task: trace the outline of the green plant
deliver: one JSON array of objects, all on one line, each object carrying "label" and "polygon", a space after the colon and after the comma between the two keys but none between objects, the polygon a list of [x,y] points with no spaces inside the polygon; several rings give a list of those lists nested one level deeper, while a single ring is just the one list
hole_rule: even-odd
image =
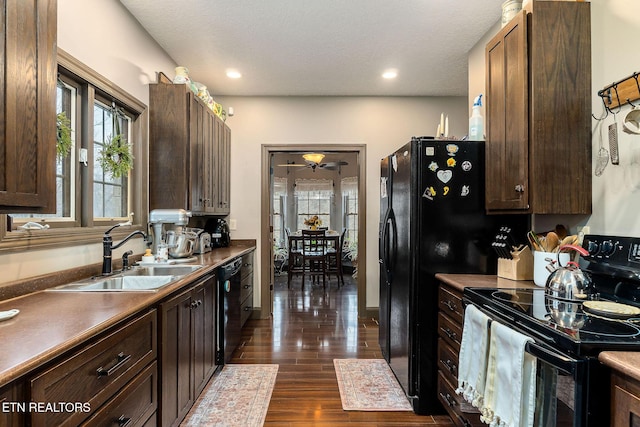
[{"label": "green plant", "polygon": [[71,123],[65,112],[59,112],[56,117],[57,132],[56,151],[57,158],[61,160],[66,157],[70,153],[73,143],[71,136]]},{"label": "green plant", "polygon": [[103,169],[107,172],[111,174],[115,179],[126,175],[133,167],[133,161],[134,157],[131,152],[130,145],[120,133],[111,138],[109,142],[104,145],[100,153],[99,162]]},{"label": "green plant", "polygon": [[98,160],[104,171],[110,174],[115,178],[119,178],[127,175],[130,170],[133,169],[133,163],[134,157],[131,150],[131,146],[126,139],[120,132],[120,118],[125,116],[114,104],[112,108],[112,113],[113,127],[115,130],[115,136],[111,137],[109,141],[104,144],[99,156]]}]

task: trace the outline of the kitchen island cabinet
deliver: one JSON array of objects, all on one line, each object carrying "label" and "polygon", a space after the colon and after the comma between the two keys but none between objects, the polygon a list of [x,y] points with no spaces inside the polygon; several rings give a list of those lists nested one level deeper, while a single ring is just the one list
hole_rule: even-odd
[{"label": "kitchen island cabinet", "polygon": [[210,274],[190,286],[183,292],[160,304],[161,321],[160,330],[161,397],[160,418],[162,426],[175,426],[180,424],[215,371],[216,309],[216,275]]},{"label": "kitchen island cabinet", "polygon": [[150,209],[167,208],[183,208],[199,215],[227,215],[230,210],[229,200],[230,146],[231,131],[226,124],[183,84],[158,83],[149,85],[149,197]]},{"label": "kitchen island cabinet", "polygon": [[496,34],[486,46],[486,121],[487,125],[486,162],[486,208],[489,213],[591,214],[591,69],[590,4],[585,2],[547,1],[531,0],[518,15]]},{"label": "kitchen island cabinet", "polygon": [[0,6],[3,13],[0,22],[2,67],[0,67],[0,87],[4,96],[0,108],[0,212],[7,213],[13,212],[56,213],[56,173],[55,169],[56,153],[56,76],[57,0],[0,0]]}]

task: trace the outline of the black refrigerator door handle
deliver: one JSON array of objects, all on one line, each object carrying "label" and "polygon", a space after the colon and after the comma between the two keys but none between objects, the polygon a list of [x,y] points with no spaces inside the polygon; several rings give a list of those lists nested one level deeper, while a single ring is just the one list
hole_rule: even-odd
[{"label": "black refrigerator door handle", "polygon": [[392,210],[389,216],[389,221],[391,232],[391,250],[389,255],[389,259],[388,263],[389,267],[389,271],[394,272],[396,268],[396,263],[398,259],[398,230],[396,226],[396,217]]}]

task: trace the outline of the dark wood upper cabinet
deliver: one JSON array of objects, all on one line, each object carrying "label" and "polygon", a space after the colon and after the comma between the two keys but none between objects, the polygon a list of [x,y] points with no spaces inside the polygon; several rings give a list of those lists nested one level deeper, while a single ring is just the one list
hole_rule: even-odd
[{"label": "dark wood upper cabinet", "polygon": [[489,213],[515,212],[545,214],[587,214],[591,213],[591,72],[590,4],[585,2],[543,1],[533,0],[486,45],[486,118],[487,122],[486,163],[486,208]]},{"label": "dark wood upper cabinet", "polygon": [[229,158],[230,132],[229,127],[183,84],[156,83],[150,85],[150,129],[149,166],[150,170],[149,197],[150,209],[165,208],[182,208],[201,215],[227,215],[229,211]]},{"label": "dark wood upper cabinet", "polygon": [[57,0],[0,0],[0,32],[2,36],[0,51],[3,65],[0,69],[0,82],[3,98],[0,102],[0,213],[24,212],[55,213],[56,187],[55,165],[56,125],[55,95],[57,70],[56,60],[57,20]]}]

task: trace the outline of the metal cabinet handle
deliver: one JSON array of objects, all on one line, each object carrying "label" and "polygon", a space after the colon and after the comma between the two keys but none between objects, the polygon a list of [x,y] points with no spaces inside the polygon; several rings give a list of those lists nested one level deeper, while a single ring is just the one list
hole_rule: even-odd
[{"label": "metal cabinet handle", "polygon": [[524,191],[524,185],[520,184],[517,184],[514,189],[515,189],[515,191],[519,193],[523,193]]},{"label": "metal cabinet handle", "polygon": [[115,364],[109,368],[99,367],[96,371],[98,377],[110,376],[124,365],[131,359],[131,355],[126,355],[122,352],[117,355],[115,360]]},{"label": "metal cabinet handle", "polygon": [[450,339],[455,340],[457,339],[457,334],[449,329],[450,328],[443,328],[443,331]]},{"label": "metal cabinet handle", "polygon": [[202,305],[202,300],[195,300],[190,303],[190,308],[193,309],[194,309]]},{"label": "metal cabinet handle", "polygon": [[129,417],[125,417],[125,415],[121,415],[118,419],[117,422],[119,427],[127,427],[131,425],[132,421],[133,420]]},{"label": "metal cabinet handle", "polygon": [[445,365],[448,370],[454,375],[456,375],[457,371],[457,365],[454,363],[449,359],[445,360],[441,359],[440,360],[444,366]]},{"label": "metal cabinet handle", "polygon": [[244,285],[243,287],[244,289],[248,289],[252,287],[252,285]]},{"label": "metal cabinet handle", "polygon": [[457,305],[450,300],[445,300],[447,301],[441,301],[441,303],[451,310],[455,312],[457,308]]},{"label": "metal cabinet handle", "polygon": [[455,407],[457,403],[456,403],[455,399],[452,398],[450,394],[446,393],[445,395],[443,392],[440,392],[439,394],[446,402],[449,407]]},{"label": "metal cabinet handle", "polygon": [[252,310],[252,307],[250,306],[248,306],[244,308],[244,311],[248,311]]}]

